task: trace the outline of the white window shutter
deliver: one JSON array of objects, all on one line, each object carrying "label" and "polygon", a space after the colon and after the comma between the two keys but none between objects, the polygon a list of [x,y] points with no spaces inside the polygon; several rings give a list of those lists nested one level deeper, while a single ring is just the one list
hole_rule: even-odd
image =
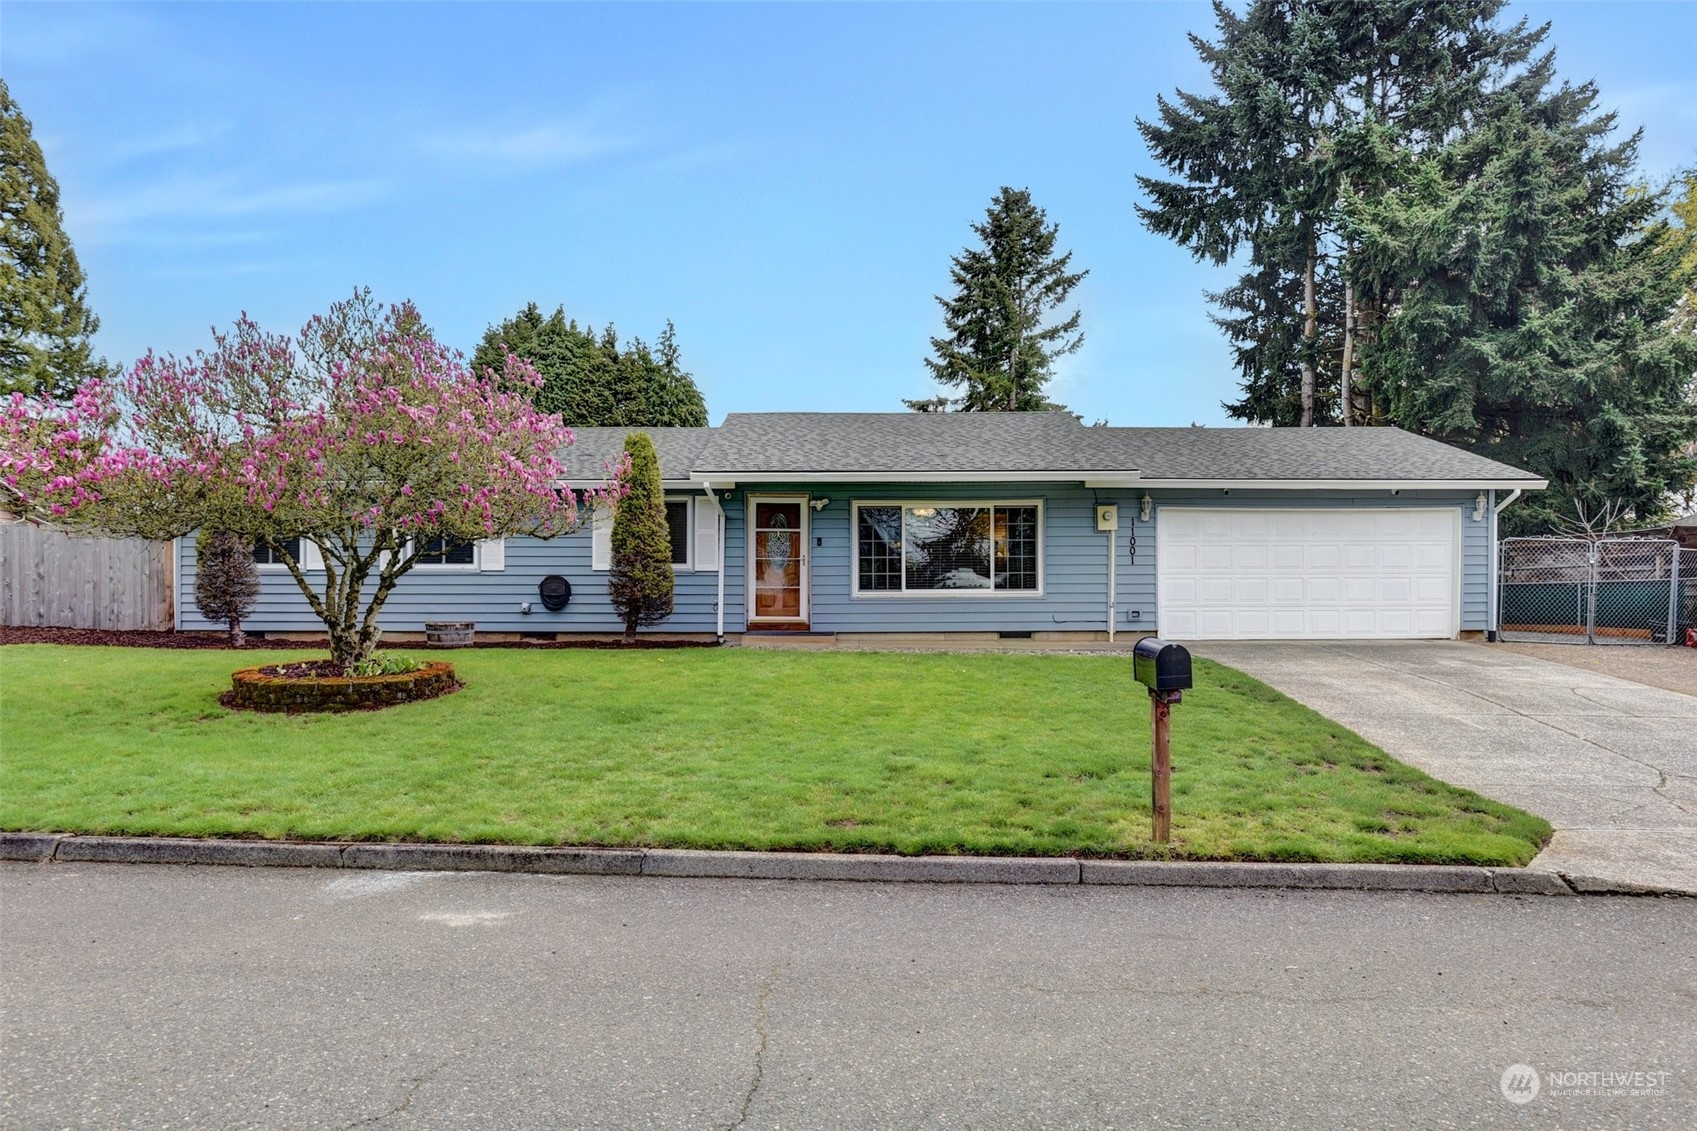
[{"label": "white window shutter", "polygon": [[594,508],[592,519],[592,559],[591,568],[595,571],[610,571],[612,564],[612,538],[613,516],[611,508],[600,506]]},{"label": "white window shutter", "polygon": [[300,559],[298,563],[303,571],[322,571],[324,567],[322,552],[316,543],[307,538],[303,537],[300,544]]},{"label": "white window shutter", "polygon": [[505,540],[499,538],[477,542],[477,559],[479,572],[500,572],[505,570]]},{"label": "white window shutter", "polygon": [[720,566],[720,555],[718,543],[718,533],[719,509],[706,499],[697,499],[694,508],[694,568],[698,571],[717,571]]}]

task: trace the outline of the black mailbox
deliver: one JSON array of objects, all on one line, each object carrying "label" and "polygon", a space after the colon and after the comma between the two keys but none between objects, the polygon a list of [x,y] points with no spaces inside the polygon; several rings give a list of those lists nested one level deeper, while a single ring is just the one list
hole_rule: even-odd
[{"label": "black mailbox", "polygon": [[569,602],[572,590],[569,580],[560,575],[548,575],[539,584],[539,595],[546,610],[552,612],[558,612],[564,609]]},{"label": "black mailbox", "polygon": [[1192,688],[1192,670],[1191,657],[1187,649],[1180,645],[1166,642],[1154,637],[1144,637],[1136,642],[1133,655],[1134,675],[1137,681],[1154,691],[1181,691]]}]

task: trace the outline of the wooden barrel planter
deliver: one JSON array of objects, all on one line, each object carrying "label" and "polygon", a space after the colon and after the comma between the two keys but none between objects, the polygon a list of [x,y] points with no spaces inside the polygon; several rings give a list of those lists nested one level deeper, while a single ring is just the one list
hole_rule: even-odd
[{"label": "wooden barrel planter", "polygon": [[414,672],[349,677],[330,661],[310,661],[303,663],[274,665],[238,670],[232,675],[232,690],[221,699],[227,707],[273,712],[320,712],[380,708],[437,697],[460,687],[451,663],[431,660]]},{"label": "wooden barrel planter", "polygon": [[425,622],[426,638],[427,646],[435,648],[450,648],[471,647],[474,643],[475,622]]}]

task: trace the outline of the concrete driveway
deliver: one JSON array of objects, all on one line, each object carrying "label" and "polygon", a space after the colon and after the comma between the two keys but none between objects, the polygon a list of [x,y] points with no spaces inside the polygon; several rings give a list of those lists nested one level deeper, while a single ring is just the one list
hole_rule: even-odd
[{"label": "concrete driveway", "polygon": [[1556,827],[1555,837],[1532,865],[1571,876],[1697,893],[1697,698],[1519,654],[1488,645],[1453,642],[1258,642],[1197,644],[1196,653],[1237,668],[1350,728],[1397,758],[1449,782],[1542,815]]}]

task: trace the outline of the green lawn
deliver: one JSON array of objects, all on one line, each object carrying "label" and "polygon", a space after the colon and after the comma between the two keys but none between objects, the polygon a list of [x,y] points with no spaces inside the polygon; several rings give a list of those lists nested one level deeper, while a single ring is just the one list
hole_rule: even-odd
[{"label": "green lawn", "polygon": [[439,700],[376,712],[289,717],[226,711],[216,702],[234,668],[304,653],[141,650],[99,647],[0,647],[0,828],[111,833],[1003,854],[1525,864],[1550,832],[1546,821],[1437,781],[1393,760],[1355,735],[1234,670],[1198,660],[1197,686],[1174,711],[1174,844],[1162,851],[1149,841],[1148,704],[1124,657],[777,652],[737,649],[660,651],[468,650],[449,654],[467,687]]}]

